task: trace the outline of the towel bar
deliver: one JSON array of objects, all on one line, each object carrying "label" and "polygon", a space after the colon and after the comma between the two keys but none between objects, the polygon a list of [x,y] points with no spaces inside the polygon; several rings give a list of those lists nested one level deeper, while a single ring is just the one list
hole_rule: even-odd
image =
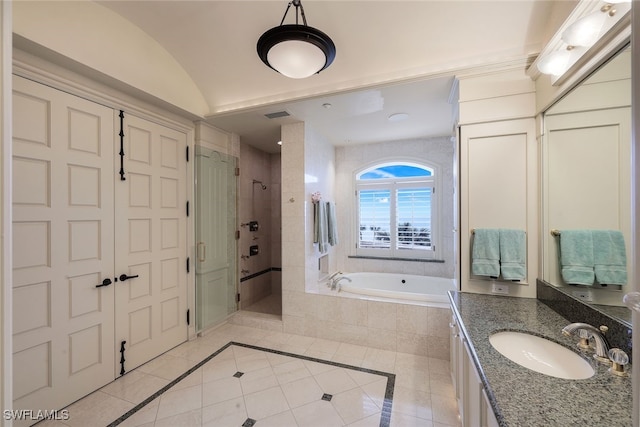
[{"label": "towel bar", "polygon": [[[475,234],[475,229],[471,229],[471,233],[472,235]],[[526,230],[525,233],[526,235]]]},{"label": "towel bar", "polygon": [[550,233],[552,236],[556,236],[557,237],[561,235],[561,232],[559,230],[555,229],[551,229],[550,232]]}]

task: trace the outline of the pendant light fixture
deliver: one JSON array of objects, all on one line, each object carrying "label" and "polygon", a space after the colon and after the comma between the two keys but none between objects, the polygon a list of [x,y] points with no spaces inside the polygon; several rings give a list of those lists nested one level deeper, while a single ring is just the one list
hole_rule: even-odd
[{"label": "pendant light fixture", "polygon": [[[335,46],[330,37],[318,29],[308,26],[301,0],[292,0],[288,5],[280,25],[265,32],[259,39],[257,43],[257,51],[260,58],[266,65],[285,76],[298,79],[305,78],[318,73],[326,68],[333,62],[336,52]],[[296,24],[284,24],[285,18],[292,4],[296,10]],[[302,16],[303,24],[299,24],[299,16]]]}]

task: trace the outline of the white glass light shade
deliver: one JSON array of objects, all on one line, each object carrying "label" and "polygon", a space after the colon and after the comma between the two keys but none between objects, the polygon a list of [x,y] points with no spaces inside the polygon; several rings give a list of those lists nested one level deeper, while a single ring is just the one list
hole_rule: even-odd
[{"label": "white glass light shade", "polygon": [[551,53],[540,59],[537,65],[538,68],[541,73],[558,76],[562,75],[568,68],[571,55],[571,51],[567,50],[562,50],[560,51],[555,51]]},{"label": "white glass light shade", "polygon": [[599,10],[581,18],[569,26],[562,34],[562,40],[569,45],[574,46],[579,46],[590,47],[597,41],[607,18],[608,14]]},{"label": "white glass light shade", "polygon": [[324,53],[320,48],[313,44],[308,42],[296,40],[287,40],[274,45],[268,52],[267,57],[270,66],[282,74],[288,77],[298,79],[308,77],[322,70],[326,62],[326,57]]}]

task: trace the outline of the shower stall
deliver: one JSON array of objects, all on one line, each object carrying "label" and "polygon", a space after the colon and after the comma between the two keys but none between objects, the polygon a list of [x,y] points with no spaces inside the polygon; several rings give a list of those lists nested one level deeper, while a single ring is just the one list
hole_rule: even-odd
[{"label": "shower stall", "polygon": [[240,221],[239,256],[239,291],[240,295],[239,308],[245,315],[249,313],[260,313],[261,317],[268,316],[281,317],[281,285],[281,162],[279,153],[268,153],[246,144],[240,144],[240,187],[238,216]]},{"label": "shower stall", "polygon": [[237,158],[196,145],[195,152],[196,184],[195,188],[196,258],[195,263],[196,285],[196,329],[200,331],[221,322],[237,309],[237,241],[235,237],[237,210],[237,179],[236,174]]}]

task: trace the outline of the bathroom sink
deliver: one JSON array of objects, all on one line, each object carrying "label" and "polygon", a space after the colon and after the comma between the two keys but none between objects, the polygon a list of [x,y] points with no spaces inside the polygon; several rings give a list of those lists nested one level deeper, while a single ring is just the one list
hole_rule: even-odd
[{"label": "bathroom sink", "polygon": [[595,372],[592,366],[578,354],[559,344],[544,338],[526,333],[511,331],[493,333],[489,338],[491,345],[504,356],[516,363],[524,367],[543,374],[564,379],[585,379],[593,376]]}]

